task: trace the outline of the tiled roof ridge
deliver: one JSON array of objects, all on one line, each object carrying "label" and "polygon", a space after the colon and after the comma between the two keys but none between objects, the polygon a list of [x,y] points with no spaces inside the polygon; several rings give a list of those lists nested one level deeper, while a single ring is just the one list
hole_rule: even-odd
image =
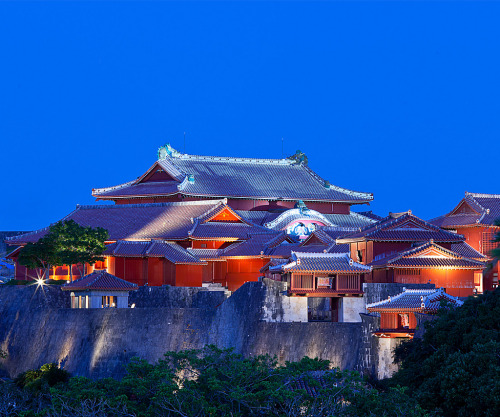
[{"label": "tiled roof ridge", "polygon": [[465,192],[466,197],[467,196],[471,196],[473,198],[489,198],[500,199],[500,194],[493,194],[479,193],[475,193]]},{"label": "tiled roof ridge", "polygon": [[367,309],[379,306],[384,304],[393,302],[401,298],[407,294],[421,295],[426,297],[431,295],[436,292],[438,292],[443,289],[408,289],[404,288],[402,292],[394,296],[389,296],[387,299],[368,304],[366,306]]},{"label": "tiled roof ridge", "polygon": [[166,157],[171,159],[175,165],[174,159],[188,160],[207,161],[217,162],[219,161],[224,162],[247,163],[265,164],[284,165],[297,165],[294,161],[286,159],[272,159],[260,158],[238,157],[232,157],[210,156],[195,155],[185,154],[179,154],[178,156],[174,156]]},{"label": "tiled roof ridge", "polygon": [[97,188],[92,188],[92,195],[98,195],[107,192],[116,190],[130,186],[134,184],[138,181],[138,179],[134,179],[134,180],[124,183],[113,186]]},{"label": "tiled roof ridge", "polygon": [[475,198],[474,196],[470,194],[466,194],[464,200],[468,203],[470,204],[471,203],[477,206],[483,214],[486,210],[486,208],[481,205]]},{"label": "tiled roof ridge", "polygon": [[[459,236],[463,237],[465,236],[459,234],[448,231],[441,228],[412,214],[413,212],[409,211],[404,214],[400,216],[395,218],[390,215],[376,223],[372,225],[368,225],[363,228],[359,231],[361,233],[365,231],[374,228],[370,232],[366,233],[365,237],[371,236],[381,230],[386,229],[390,229],[394,225],[407,219],[411,219],[415,221],[423,226],[436,231],[443,232],[447,234],[451,234],[455,236]],[[349,236],[347,234],[346,238]]]},{"label": "tiled roof ridge", "polygon": [[429,241],[419,246],[412,248],[401,253],[399,257],[391,259],[391,261],[397,260],[403,257],[409,256],[427,249],[431,247],[443,252],[458,259],[466,259],[466,258],[454,251],[445,248],[431,241]]},{"label": "tiled roof ridge", "polygon": [[328,189],[334,190],[345,194],[360,197],[366,198],[368,200],[373,200],[373,193],[367,193],[351,190],[331,184],[320,176],[310,168],[306,165],[302,163],[298,164],[317,181],[319,182],[319,184]]}]

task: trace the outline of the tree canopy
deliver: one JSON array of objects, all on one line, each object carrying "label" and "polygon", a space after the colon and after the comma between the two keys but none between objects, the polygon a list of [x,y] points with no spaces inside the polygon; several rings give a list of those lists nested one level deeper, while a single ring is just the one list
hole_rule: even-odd
[{"label": "tree canopy", "polygon": [[100,227],[96,228],[81,226],[73,220],[57,222],[49,228],[49,232],[35,243],[29,243],[23,247],[19,254],[18,263],[36,271],[41,279],[40,270],[47,271],[50,266],[55,266],[70,265],[70,276],[72,276],[72,265],[77,265],[81,268],[80,273],[83,277],[84,272],[83,267],[86,264],[93,264],[98,261],[104,260],[102,254],[105,249],[105,242],[108,237],[107,231]]},{"label": "tree canopy", "polygon": [[163,416],[218,417],[231,416],[238,417],[255,416],[286,417],[290,416],[321,417],[421,417],[430,416],[401,389],[391,389],[385,392],[377,390],[355,372],[332,369],[328,361],[307,358],[279,366],[273,358],[267,355],[245,358],[229,349],[220,349],[212,345],[199,350],[166,353],[163,358],[152,364],[138,358],[132,359],[127,367],[127,373],[121,380],[105,379],[95,381],[80,377],[69,378],[54,365],[45,365],[39,370],[25,372],[16,379],[14,384],[0,384],[0,416],[3,408],[12,407],[14,397],[17,410],[9,415],[41,416],[129,416],[144,417]]},{"label": "tree canopy", "polygon": [[422,339],[416,339],[402,344],[396,350],[396,358],[401,362],[401,367],[390,383],[406,386],[422,407],[431,410],[438,410],[445,416],[496,416],[500,407],[500,289],[474,297],[469,297],[461,308],[442,309],[436,320],[427,323],[425,333]]}]

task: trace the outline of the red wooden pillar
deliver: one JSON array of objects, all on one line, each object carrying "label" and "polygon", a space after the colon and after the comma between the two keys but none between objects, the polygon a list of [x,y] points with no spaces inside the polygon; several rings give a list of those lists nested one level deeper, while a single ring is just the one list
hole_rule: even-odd
[{"label": "red wooden pillar", "polygon": [[144,257],[142,261],[142,279],[143,285],[147,285],[148,283],[148,258],[146,257]]}]

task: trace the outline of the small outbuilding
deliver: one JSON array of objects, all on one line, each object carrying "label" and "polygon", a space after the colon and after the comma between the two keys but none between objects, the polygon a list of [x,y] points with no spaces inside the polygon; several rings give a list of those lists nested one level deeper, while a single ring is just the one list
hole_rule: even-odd
[{"label": "small outbuilding", "polygon": [[70,283],[66,284],[62,287],[62,291],[70,291],[71,299],[71,308],[128,308],[128,300],[129,292],[138,289],[138,285],[129,282],[110,274],[105,270],[100,270],[92,273]]}]

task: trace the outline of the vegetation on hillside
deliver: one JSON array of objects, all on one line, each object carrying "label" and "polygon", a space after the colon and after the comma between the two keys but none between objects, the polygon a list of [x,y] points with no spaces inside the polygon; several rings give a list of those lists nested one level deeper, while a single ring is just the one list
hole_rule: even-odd
[{"label": "vegetation on hillside", "polygon": [[374,388],[354,372],[342,372],[331,368],[328,361],[305,358],[300,361],[280,366],[269,356],[260,356],[246,359],[230,350],[221,350],[213,346],[208,346],[202,350],[191,350],[167,353],[162,360],[152,364],[137,358],[128,363],[126,376],[120,380],[104,379],[95,381],[80,377],[69,378],[66,372],[60,370],[54,365],[44,365],[40,370],[24,372],[12,383],[0,384],[0,415],[25,416],[145,416],[300,416],[353,416],[419,417],[430,416],[400,388],[392,389],[383,392]]},{"label": "vegetation on hillside", "polygon": [[477,297],[469,297],[461,308],[442,309],[437,319],[427,324],[423,339],[415,339],[399,346],[396,350],[396,357],[401,363],[400,371],[391,379],[390,384],[405,386],[422,407],[428,410],[438,410],[443,416],[498,416],[500,408],[500,288]]}]

